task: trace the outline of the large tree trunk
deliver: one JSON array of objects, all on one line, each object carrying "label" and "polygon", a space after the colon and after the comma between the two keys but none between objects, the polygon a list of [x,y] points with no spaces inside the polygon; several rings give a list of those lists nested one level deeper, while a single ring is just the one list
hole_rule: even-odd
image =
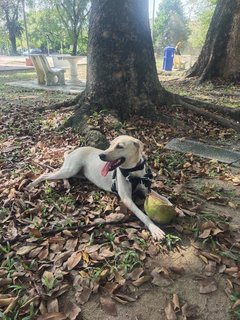
[{"label": "large tree trunk", "polygon": [[206,40],[199,57],[196,63],[188,72],[187,76],[191,77],[194,76],[199,77],[200,82],[219,78],[223,79],[236,81],[240,79],[240,0],[219,0],[216,7],[206,38]]},{"label": "large tree trunk", "polygon": [[[148,1],[144,0],[93,0],[92,5],[90,19],[88,55],[88,60],[87,83],[85,93],[85,101],[88,105],[85,111],[90,112],[94,110],[106,109],[114,112],[122,120],[128,119],[131,114],[141,114],[149,117],[155,115],[155,107],[159,102],[163,103],[165,99],[165,91],[161,86],[158,79],[150,31],[148,13]],[[84,108],[81,105],[81,115]]]},{"label": "large tree trunk", "polygon": [[[159,82],[156,67],[150,30],[149,24],[148,7],[148,1],[144,0],[93,0],[91,11],[89,33],[88,59],[87,82],[85,91],[73,100],[51,106],[56,109],[75,105],[75,111],[73,115],[65,124],[65,126],[76,126],[90,133],[87,119],[95,112],[106,110],[121,120],[127,120],[133,115],[141,115],[147,118],[162,119],[174,122],[174,118],[167,118],[160,110],[155,108],[164,105],[176,105],[185,107],[212,120],[216,121],[227,127],[233,127],[240,132],[240,126],[234,122],[210,112],[197,107],[198,103],[166,91]],[[213,52],[215,56],[216,53],[219,58],[219,53]]]}]

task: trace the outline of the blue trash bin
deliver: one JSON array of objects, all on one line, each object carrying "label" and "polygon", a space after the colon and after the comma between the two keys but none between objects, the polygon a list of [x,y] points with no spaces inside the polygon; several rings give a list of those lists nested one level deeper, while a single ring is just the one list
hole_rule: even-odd
[{"label": "blue trash bin", "polygon": [[173,63],[174,53],[175,49],[176,48],[172,47],[169,46],[165,48],[164,51],[163,68],[163,70],[168,71],[172,71]]}]

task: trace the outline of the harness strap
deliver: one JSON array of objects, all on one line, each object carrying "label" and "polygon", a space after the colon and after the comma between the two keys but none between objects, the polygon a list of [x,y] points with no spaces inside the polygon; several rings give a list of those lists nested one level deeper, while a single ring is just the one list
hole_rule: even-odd
[{"label": "harness strap", "polygon": [[[150,189],[152,181],[153,176],[150,168],[147,168],[147,171],[143,177],[138,177],[132,176],[131,177],[130,172],[138,171],[143,169],[146,163],[146,159],[145,159],[142,161],[133,168],[127,169],[125,169],[119,168],[122,174],[126,179],[126,181],[130,182],[132,185],[132,192],[134,192],[138,185],[141,184],[143,184],[150,192]],[[117,187],[116,178],[117,180],[116,170],[116,168],[113,173],[112,180],[112,185],[111,189],[113,193],[118,194]]]},{"label": "harness strap", "polygon": [[112,176],[112,182],[111,191],[117,195],[118,195],[118,193],[116,183],[116,169],[115,169]]},{"label": "harness strap", "polygon": [[139,162],[135,167],[127,169],[121,168],[120,169],[120,170],[125,177],[129,175],[129,172],[139,171],[143,169],[144,169],[146,162],[146,158],[143,158],[143,162],[141,159]]},{"label": "harness strap", "polygon": [[132,185],[132,191],[134,192],[138,185],[141,184],[143,184],[150,192],[151,183],[152,185],[152,180],[153,176],[150,168],[148,168],[146,174],[142,177],[137,177],[129,175],[126,178],[127,182],[128,180]]}]

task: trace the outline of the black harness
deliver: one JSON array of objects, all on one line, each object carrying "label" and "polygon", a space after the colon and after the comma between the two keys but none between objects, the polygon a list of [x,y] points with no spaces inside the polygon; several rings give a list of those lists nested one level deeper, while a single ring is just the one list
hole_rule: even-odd
[{"label": "black harness", "polygon": [[[143,185],[150,191],[153,176],[150,168],[146,166],[146,172],[144,176],[140,177],[135,176],[131,175],[131,171],[132,172],[143,170],[146,165],[147,161],[146,159],[142,159],[144,160],[140,160],[140,161],[135,167],[127,169],[119,168],[120,171],[127,181],[132,184],[132,192],[133,194],[136,190],[138,185],[141,184]],[[115,169],[113,173],[112,180],[112,186],[111,188],[112,192],[118,195],[117,186],[117,169]]]}]

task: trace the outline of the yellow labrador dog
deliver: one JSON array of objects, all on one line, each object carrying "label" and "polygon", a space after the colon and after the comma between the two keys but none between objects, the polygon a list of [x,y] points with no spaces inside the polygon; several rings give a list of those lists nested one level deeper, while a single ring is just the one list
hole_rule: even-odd
[{"label": "yellow labrador dog", "polygon": [[103,190],[117,193],[127,208],[133,212],[145,225],[150,231],[154,239],[159,240],[164,239],[165,233],[148,218],[136,205],[132,199],[133,192],[140,190],[146,194],[150,189],[151,181],[151,172],[146,165],[146,161],[143,156],[143,143],[137,139],[126,135],[123,135],[116,138],[110,143],[110,147],[104,151],[93,147],[80,147],[65,156],[63,165],[59,170],[53,173],[47,173],[42,175],[30,184],[29,188],[33,187],[45,180],[67,179],[75,176],[79,173],[83,175],[90,181]]}]

